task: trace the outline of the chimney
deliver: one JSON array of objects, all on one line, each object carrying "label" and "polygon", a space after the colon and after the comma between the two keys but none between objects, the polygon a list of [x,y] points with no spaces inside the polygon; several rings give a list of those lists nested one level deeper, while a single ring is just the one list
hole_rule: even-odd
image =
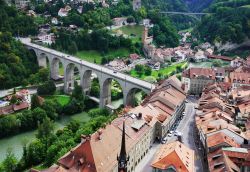
[{"label": "chimney", "polygon": [[137,116],[139,120],[140,119],[142,118],[142,113],[141,112],[137,114],[139,115]]},{"label": "chimney", "polygon": [[102,140],[101,139],[102,130],[100,128],[97,133],[98,133],[98,138],[97,136],[98,140]]},{"label": "chimney", "polygon": [[85,135],[81,135],[81,143],[84,143],[86,140],[87,136]]}]

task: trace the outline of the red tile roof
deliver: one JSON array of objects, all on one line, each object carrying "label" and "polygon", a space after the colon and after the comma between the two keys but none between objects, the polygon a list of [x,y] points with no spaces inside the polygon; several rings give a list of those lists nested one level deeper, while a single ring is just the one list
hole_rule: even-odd
[{"label": "red tile roof", "polygon": [[190,149],[183,144],[178,141],[176,141],[171,143],[162,145],[159,150],[158,150],[154,159],[152,163],[151,164],[152,167],[159,169],[165,170],[172,166],[178,171],[193,172],[194,170],[194,151]]},{"label": "red tile roof", "polygon": [[196,78],[200,76],[207,77],[209,79],[210,79],[214,80],[215,78],[215,73],[213,69],[209,68],[190,68],[186,70],[182,73],[183,78],[184,77],[189,78],[191,79]]}]

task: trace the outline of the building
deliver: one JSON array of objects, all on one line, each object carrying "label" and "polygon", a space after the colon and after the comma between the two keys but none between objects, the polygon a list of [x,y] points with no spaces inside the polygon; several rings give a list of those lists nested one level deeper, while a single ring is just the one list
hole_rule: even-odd
[{"label": "building", "polygon": [[24,9],[28,7],[30,2],[30,0],[16,0],[14,1],[15,3],[16,8]]},{"label": "building", "polygon": [[154,159],[151,165],[153,168],[153,172],[161,172],[174,171],[193,172],[195,171],[194,164],[194,151],[187,147],[183,144],[178,141],[174,141],[174,142],[167,144],[163,144],[159,150],[158,150]]},{"label": "building", "polygon": [[38,37],[38,41],[44,43],[42,44],[46,44],[50,45],[55,42],[55,37],[54,33],[46,34],[48,33],[41,33],[36,37]]},{"label": "building", "polygon": [[125,17],[117,17],[119,18],[114,18],[112,19],[114,26],[120,26],[127,25],[127,18]]},{"label": "building", "polygon": [[216,82],[215,81],[215,73],[213,69],[209,68],[189,68],[182,73],[182,82],[184,85],[184,90],[190,94],[198,95],[201,94],[203,89],[207,84]]},{"label": "building", "polygon": [[[203,149],[204,160],[207,160],[208,166],[209,171],[213,172],[216,171],[220,171],[224,172],[229,171],[250,171],[250,152],[248,148],[249,144],[248,129],[244,132],[237,125],[237,119],[240,107],[243,104],[239,104],[241,101],[244,105],[241,111],[249,107],[245,107],[247,103],[242,102],[249,100],[244,96],[237,96],[243,94],[244,90],[234,89],[224,89],[223,84],[219,83],[217,84],[210,84],[204,89],[200,99],[198,108],[197,113],[195,119],[196,125],[196,129],[199,140],[199,144]],[[247,92],[250,90],[246,88]],[[246,120],[245,124],[248,122]]]},{"label": "building", "polygon": [[141,0],[133,0],[133,9],[134,11],[138,11],[141,7]]},{"label": "building", "polygon": [[244,64],[244,60],[239,57],[236,57],[235,59],[231,61],[230,65],[232,66],[230,67],[234,67],[234,68],[242,66]]},{"label": "building", "polygon": [[55,25],[59,25],[57,24],[59,23],[57,18],[55,17],[54,16],[51,20],[51,23]]},{"label": "building", "polygon": [[[100,129],[91,135],[82,137],[81,143],[71,150],[58,160],[57,164],[47,169],[51,172],[55,172],[59,170],[66,172],[75,171],[108,172],[117,172],[117,169],[123,169],[123,171],[132,172],[138,164],[148,152],[150,148],[155,141],[160,141],[166,134],[177,117],[182,114],[184,107],[185,94],[181,88],[181,84],[176,77],[172,77],[160,84],[160,85],[141,105],[134,108],[128,108],[128,111],[124,115],[114,119],[111,123]],[[45,170],[41,172],[47,172]]]},{"label": "building", "polygon": [[232,87],[235,88],[242,86],[250,86],[250,73],[242,72],[237,72],[233,71],[235,72],[231,72],[229,76],[230,82],[232,83]]}]

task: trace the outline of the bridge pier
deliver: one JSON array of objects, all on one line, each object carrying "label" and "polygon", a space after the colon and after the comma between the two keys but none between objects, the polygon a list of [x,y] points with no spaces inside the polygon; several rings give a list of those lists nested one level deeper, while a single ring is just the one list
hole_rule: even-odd
[{"label": "bridge pier", "polygon": [[81,76],[81,86],[83,91],[85,95],[88,95],[90,93],[91,87],[91,79],[92,71],[90,70],[85,70]]}]

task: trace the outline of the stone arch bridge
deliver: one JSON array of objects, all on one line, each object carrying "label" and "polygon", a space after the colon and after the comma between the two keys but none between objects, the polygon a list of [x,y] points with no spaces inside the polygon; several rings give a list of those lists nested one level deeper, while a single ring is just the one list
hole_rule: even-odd
[{"label": "stone arch bridge", "polygon": [[87,96],[90,92],[91,84],[91,77],[92,73],[96,74],[99,80],[100,88],[100,97],[98,101],[100,107],[103,107],[111,105],[111,82],[114,78],[120,85],[122,89],[123,93],[123,105],[131,105],[131,103],[134,98],[134,94],[137,89],[141,90],[148,94],[155,88],[155,85],[119,72],[114,71],[105,67],[82,60],[73,56],[48,48],[32,43],[27,38],[19,39],[29,50],[33,50],[36,54],[39,66],[43,67],[47,67],[47,58],[50,68],[50,74],[52,79],[58,79],[59,73],[59,63],[63,64],[64,72],[64,92],[69,94],[70,88],[74,87],[74,69],[77,68],[79,72],[80,76],[80,85]]}]

